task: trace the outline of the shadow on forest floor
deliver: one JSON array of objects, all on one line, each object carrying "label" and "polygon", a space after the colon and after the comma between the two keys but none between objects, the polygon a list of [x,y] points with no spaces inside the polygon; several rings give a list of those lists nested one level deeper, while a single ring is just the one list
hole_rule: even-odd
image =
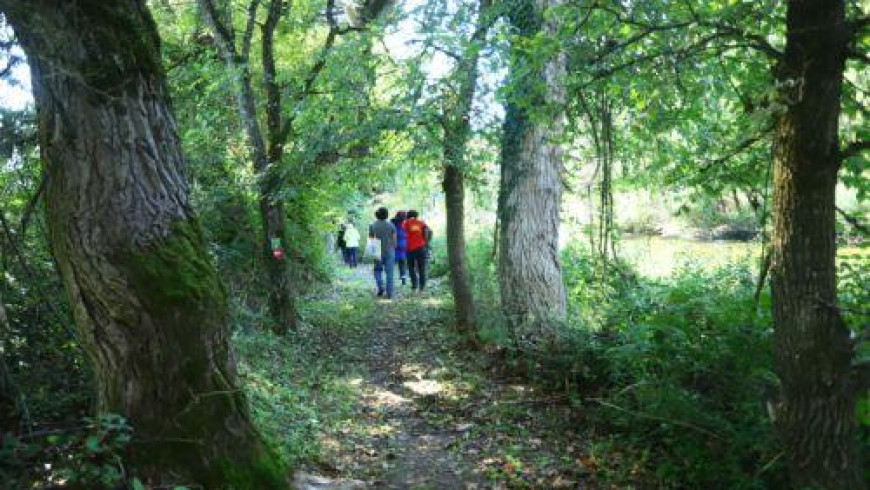
[{"label": "shadow on forest floor", "polygon": [[[306,348],[331,356],[332,374],[348,390],[344,404],[325,399],[314,408],[319,418],[334,421],[318,429],[318,453],[304,460],[296,480],[308,479],[308,488],[471,489],[520,488],[600,488],[593,476],[597,462],[590,452],[589,438],[577,432],[582,425],[579,410],[573,409],[559,396],[544,394],[523,383],[497,374],[488,364],[487,355],[471,353],[461,347],[460,340],[448,332],[450,309],[448,288],[435,280],[427,293],[413,294],[408,286],[398,286],[397,298],[387,303],[374,298],[369,266],[354,270],[342,269],[333,289],[308,299],[310,303],[321,302],[307,320],[320,329],[320,340]],[[327,318],[336,318],[341,309],[349,310],[357,326],[349,329],[334,325],[319,325]]]}]

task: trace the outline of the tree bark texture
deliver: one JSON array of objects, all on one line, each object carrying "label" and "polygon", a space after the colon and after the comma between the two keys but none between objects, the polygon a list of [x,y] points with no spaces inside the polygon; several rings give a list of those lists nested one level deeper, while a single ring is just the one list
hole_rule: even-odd
[{"label": "tree bark texture", "polygon": [[840,0],[793,0],[788,2],[786,51],[778,70],[781,102],[786,106],[777,126],[774,174],[774,214],[772,284],[776,368],[781,381],[782,402],[776,418],[785,444],[795,488],[819,488],[837,490],[865,488],[856,437],[855,390],[850,381],[852,351],[849,332],[837,309],[835,266],[835,190],[840,163],[838,129],[841,91],[848,35],[844,17],[844,2]]},{"label": "tree bark texture", "polygon": [[478,16],[476,29],[457,69],[457,89],[453,104],[446,104],[444,119],[444,173],[442,185],[445,195],[447,252],[457,329],[466,333],[473,333],[475,328],[475,308],[468,267],[464,224],[465,210],[465,187],[464,178],[467,167],[465,155],[471,132],[470,118],[478,75],[479,52],[486,37],[489,23],[488,10],[491,4],[491,0],[481,0],[478,5]]},{"label": "tree bark texture", "polygon": [[[564,319],[566,312],[566,294],[563,282],[558,248],[559,212],[562,189],[562,152],[558,140],[564,128],[564,95],[565,58],[561,53],[546,61],[542,70],[533,68],[532,54],[512,45],[511,92],[532,100],[512,100],[507,104],[501,153],[501,174],[498,209],[501,228],[499,251],[499,278],[503,308],[518,340],[535,343],[543,342],[550,329],[551,321]],[[545,9],[561,4],[561,0],[523,0],[515,3],[510,15],[511,23],[520,36],[532,36],[541,31],[555,33],[554,20],[542,21]]]},{"label": "tree bark texture", "polygon": [[182,155],[160,60],[158,34],[143,0],[94,1],[0,0],[0,11],[6,13],[28,54],[38,115],[41,155],[48,174],[46,200],[51,244],[73,311],[83,346],[91,358],[97,378],[97,411],[124,414],[136,431],[128,454],[137,474],[154,484],[198,483],[208,488],[278,488],[283,480],[273,459],[251,422],[245,397],[240,390],[228,341],[228,318],[225,291],[208,257],[201,231],[189,203]]},{"label": "tree bark texture", "polygon": [[464,223],[465,206],[464,205],[465,195],[464,172],[463,167],[448,162],[449,157],[445,151],[445,164],[443,182],[443,189],[445,194],[447,251],[451,285],[454,302],[454,307],[456,326],[459,331],[470,334],[474,332],[475,326],[475,310],[466,250]]}]

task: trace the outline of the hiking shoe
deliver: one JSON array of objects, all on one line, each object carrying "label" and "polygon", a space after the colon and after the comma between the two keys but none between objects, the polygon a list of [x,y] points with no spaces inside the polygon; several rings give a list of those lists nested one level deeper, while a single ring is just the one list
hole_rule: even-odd
[{"label": "hiking shoe", "polygon": [[385,291],[383,290],[378,290],[377,295],[379,297],[383,297],[385,293]]}]

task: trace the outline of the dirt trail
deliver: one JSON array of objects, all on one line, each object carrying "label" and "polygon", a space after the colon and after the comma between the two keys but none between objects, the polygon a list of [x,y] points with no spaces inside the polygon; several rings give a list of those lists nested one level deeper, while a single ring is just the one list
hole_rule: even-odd
[{"label": "dirt trail", "polygon": [[[581,449],[570,429],[572,411],[555,396],[539,394],[530,387],[503,379],[496,381],[480,362],[486,356],[465,353],[446,332],[445,319],[447,315],[446,292],[436,281],[429,292],[412,296],[409,289],[399,289],[398,298],[389,303],[373,300],[371,325],[356,338],[349,338],[343,349],[351,376],[350,384],[360,393],[353,421],[321,438],[324,453],[319,472],[344,481],[346,486],[312,486],[308,488],[457,489],[548,488],[595,488],[576,479],[584,473],[574,460]],[[346,275],[344,288],[370,288],[370,279],[366,269]]]},{"label": "dirt trail", "polygon": [[[385,425],[392,430],[392,437],[376,439],[381,447],[375,449],[388,458],[382,466],[384,470],[381,483],[383,488],[418,488],[465,489],[485,482],[479,473],[475,474],[473,463],[448,449],[456,437],[461,437],[463,427],[433,425],[426,407],[437,403],[441,389],[440,383],[431,375],[439,369],[435,362],[437,355],[413,348],[422,335],[387,311],[383,311],[389,319],[377,325],[371,332],[371,343],[368,350],[371,356],[367,361],[370,378],[368,386],[364,386],[364,402],[369,410],[376,415],[372,418],[374,428]],[[382,310],[388,310],[392,304],[379,305]]]}]

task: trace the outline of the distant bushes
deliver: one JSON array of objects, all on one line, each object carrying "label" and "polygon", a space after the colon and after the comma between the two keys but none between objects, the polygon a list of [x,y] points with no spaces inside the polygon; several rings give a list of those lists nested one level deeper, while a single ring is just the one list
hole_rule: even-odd
[{"label": "distant bushes", "polygon": [[745,203],[738,205],[735,200],[715,198],[705,195],[676,197],[647,196],[637,192],[616,195],[617,203],[620,212],[616,219],[617,228],[622,232],[630,234],[676,236],[687,238],[746,241],[754,238],[758,235],[759,227],[758,216],[749,204]]}]

